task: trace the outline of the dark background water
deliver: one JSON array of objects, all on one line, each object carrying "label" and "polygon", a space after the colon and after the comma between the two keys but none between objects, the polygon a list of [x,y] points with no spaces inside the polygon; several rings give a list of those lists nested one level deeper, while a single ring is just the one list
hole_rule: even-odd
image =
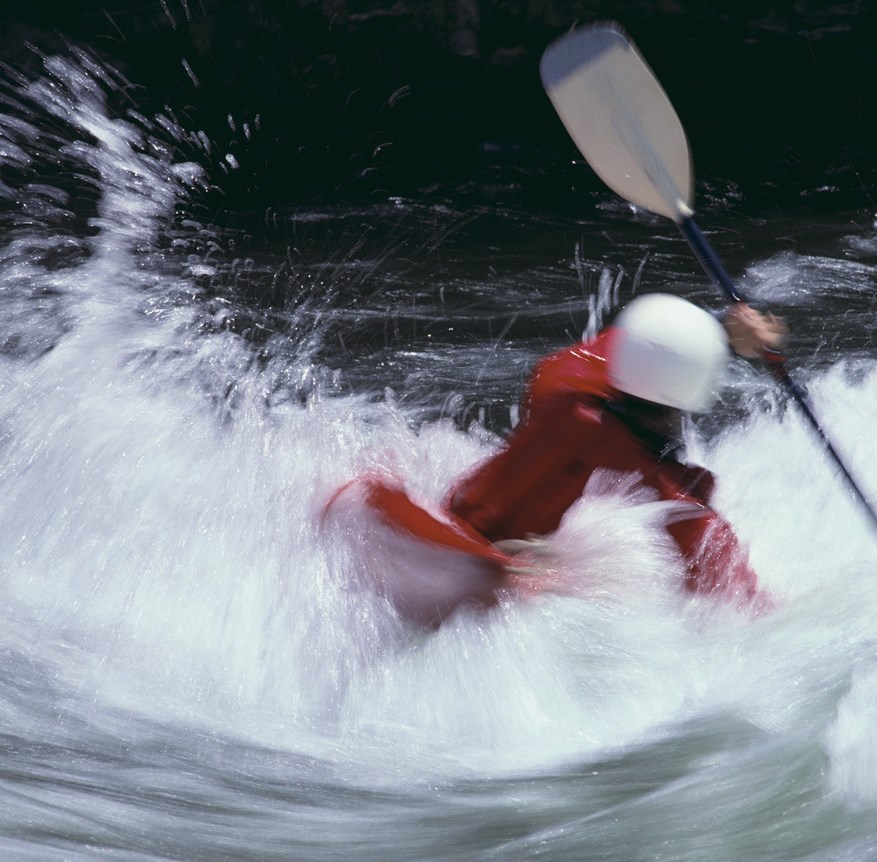
[{"label": "dark background water", "polygon": [[[105,75],[111,116],[145,117],[153,137],[163,132],[151,119],[161,113],[179,124],[165,135],[175,162],[191,159],[205,166],[209,187],[181,204],[179,216],[211,227],[206,235],[187,228],[169,239],[203,259],[215,238],[227,255],[204,281],[208,297],[229,303],[222,325],[259,344],[284,331],[297,343],[305,320],[320,329],[319,364],[344,368],[353,387],[441,390],[427,398],[443,409],[447,389],[463,388],[476,405],[507,399],[537,354],[579,336],[602,271],[623,272],[626,291],[645,262],[645,287],[696,292],[698,300],[715,301],[702,273],[670,223],[633,217],[579,159],[540,85],[537,63],[546,45],[575,22],[614,17],[630,32],[671,97],[690,139],[696,167],[698,208],[721,257],[737,278],[755,261],[785,252],[835,256],[846,232],[871,231],[877,210],[875,132],[877,128],[877,5],[867,2],[620,2],[473,0],[418,2],[155,0],[89,0],[65,6],[40,0],[31,4],[5,4],[0,14],[2,53],[13,78],[38,79],[45,55],[83,50],[117,72]],[[870,349],[870,324],[839,303],[833,282],[817,315],[793,289],[770,296],[770,307],[789,318],[796,334],[790,359],[809,365],[833,360],[837,349]],[[70,190],[72,222],[52,229],[88,234],[100,191],[59,147],[46,147],[19,178],[7,163],[0,178],[11,186],[42,182]],[[465,350],[495,344],[493,364],[481,355],[469,376]],[[44,119],[38,123],[45,141],[58,130]],[[19,207],[9,199],[0,202],[17,222]],[[867,246],[853,256],[867,265],[873,255]],[[504,353],[509,338],[524,351]],[[870,309],[870,289],[856,295]]]},{"label": "dark background water", "polygon": [[581,194],[600,187],[586,167],[572,165],[574,151],[541,89],[537,62],[546,44],[575,21],[614,18],[629,30],[668,91],[690,136],[699,176],[738,184],[751,206],[767,209],[802,196],[801,206],[873,209],[877,110],[877,5],[869,2],[650,2],[450,0],[444,2],[324,0],[285,2],[278,0],[84,0],[74,5],[40,0],[29,4],[5,3],[0,15],[3,60],[18,69],[39,63],[32,46],[44,53],[62,49],[70,40],[118,69],[131,84],[116,91],[117,110],[170,111],[188,128],[203,130],[212,147],[197,157],[212,163],[222,194],[208,204],[219,209],[390,198],[399,195],[487,199],[562,212],[581,210]]}]

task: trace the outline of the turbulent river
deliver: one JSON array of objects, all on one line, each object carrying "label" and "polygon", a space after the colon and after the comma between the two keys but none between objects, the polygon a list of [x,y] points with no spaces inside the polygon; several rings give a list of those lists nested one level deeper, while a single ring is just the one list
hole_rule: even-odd
[{"label": "turbulent river", "polygon": [[[432,633],[407,627],[362,575],[385,564],[355,521],[327,522],[320,514],[331,492],[362,470],[392,470],[422,496],[437,501],[466,469],[500,444],[528,369],[538,356],[596,327],[611,308],[640,290],[669,289],[710,304],[713,294],[671,226],[615,202],[607,192],[582,200],[582,216],[567,218],[504,203],[502,190],[340,207],[272,209],[218,221],[198,202],[223,175],[204,140],[173,116],[123,115],[107,107],[119,84],[107,70],[72,51],[32,79],[9,77],[0,118],[3,221],[0,255],[0,661],[0,857],[5,860],[646,860],[862,860],[877,857],[877,541],[865,517],[806,426],[760,368],[736,361],[717,414],[686,428],[688,452],[720,476],[718,506],[732,519],[780,607],[758,620],[682,593],[652,510],[620,490],[596,489],[566,521],[555,543],[577,588],[570,594],[509,594],[489,612],[461,611]],[[790,320],[792,369],[868,494],[877,500],[877,364],[874,353],[877,235],[872,214],[823,208],[819,218],[748,214],[739,190],[718,181],[700,186],[702,222],[748,293]]]}]

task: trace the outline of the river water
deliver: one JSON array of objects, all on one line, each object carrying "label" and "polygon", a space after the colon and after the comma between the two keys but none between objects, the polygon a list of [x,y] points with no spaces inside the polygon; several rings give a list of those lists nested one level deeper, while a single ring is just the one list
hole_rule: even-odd
[{"label": "river water", "polygon": [[[368,572],[390,565],[357,519],[320,517],[331,491],[363,470],[393,471],[425,498],[437,501],[464,469],[497,447],[534,358],[596,327],[608,309],[640,289],[672,289],[708,303],[712,292],[670,226],[613,201],[607,191],[584,195],[579,216],[521,207],[507,186],[341,206],[272,208],[217,217],[199,201],[223,174],[210,168],[203,139],[172,116],[119,115],[106,105],[118,82],[108,70],[71,51],[31,78],[8,78],[1,120],[3,226],[0,260],[0,483],[0,789],[0,856],[5,860],[646,860],[862,860],[877,857],[877,543],[866,519],[798,416],[760,369],[737,361],[716,415],[687,427],[688,452],[720,476],[718,506],[734,521],[779,609],[758,619],[678,592],[679,569],[661,537],[659,508],[616,486],[597,487],[566,520],[554,544],[570,590],[510,593],[490,612],[461,611],[432,633],[407,626],[369,585]],[[748,292],[790,320],[791,365],[866,491],[876,500],[877,365],[873,352],[877,232],[871,211],[828,203],[799,218],[718,180],[701,186],[703,224]]]}]

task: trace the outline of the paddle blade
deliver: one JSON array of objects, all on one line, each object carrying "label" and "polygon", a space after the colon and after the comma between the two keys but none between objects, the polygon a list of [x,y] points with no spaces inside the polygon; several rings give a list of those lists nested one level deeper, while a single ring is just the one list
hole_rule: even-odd
[{"label": "paddle blade", "polygon": [[630,202],[680,223],[693,214],[693,173],[691,156],[684,130],[665,92],[639,52],[617,25],[602,23],[571,31],[548,46],[542,58],[540,68],[543,85],[559,116],[579,150],[598,176],[615,192]]}]

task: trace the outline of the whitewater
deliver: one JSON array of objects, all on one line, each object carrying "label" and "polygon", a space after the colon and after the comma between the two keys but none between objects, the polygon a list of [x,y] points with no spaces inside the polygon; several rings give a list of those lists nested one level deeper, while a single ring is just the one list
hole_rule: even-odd
[{"label": "whitewater", "polygon": [[[660,249],[630,254],[627,270],[605,262],[587,239],[557,241],[557,223],[486,210],[479,221],[450,205],[393,199],[358,211],[313,210],[265,215],[265,243],[246,243],[192,203],[221,180],[222,153],[170,114],[148,117],[111,107],[120,79],[84,54],[47,58],[41,76],[6,81],[0,119],[3,220],[0,256],[0,658],[0,857],[10,860],[160,859],[591,860],[862,860],[877,856],[877,537],[810,432],[760,368],[735,361],[718,417],[686,428],[688,455],[720,476],[717,506],[734,523],[778,609],[758,619],[678,590],[680,567],[661,531],[662,508],[622,482],[596,482],[552,541],[563,589],[511,589],[494,609],[462,609],[433,632],[402,621],[373,583],[394,565],[388,538],[351,508],[328,520],[322,512],[333,490],[364,470],[400,475],[415,494],[438,503],[456,478],[500,445],[527,370],[540,353],[596,327],[605,313],[643,284],[676,277],[656,220],[609,204],[601,212]],[[872,357],[877,234],[841,218],[812,254],[778,246],[745,262],[747,293],[790,315],[794,337],[812,361],[794,370],[867,493],[877,500],[872,426],[877,418],[877,364]],[[710,297],[704,279],[683,268],[682,289],[694,298]],[[384,239],[367,247],[351,237],[366,220]],[[332,225],[308,246],[302,235]],[[520,235],[536,239],[523,255]]]}]

